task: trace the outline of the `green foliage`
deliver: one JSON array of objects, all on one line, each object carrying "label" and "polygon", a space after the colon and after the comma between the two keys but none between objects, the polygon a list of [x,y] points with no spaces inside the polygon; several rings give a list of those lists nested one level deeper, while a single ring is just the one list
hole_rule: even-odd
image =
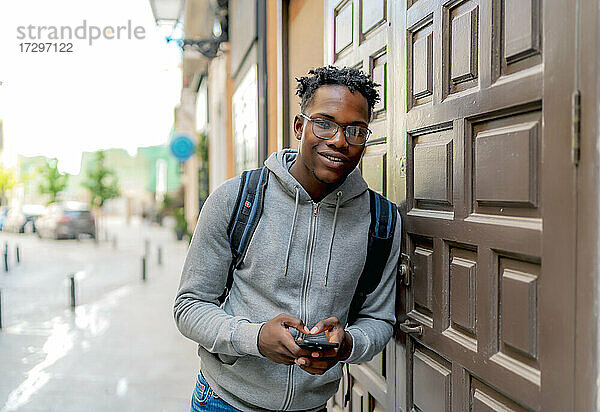
[{"label": "green foliage", "polygon": [[187,232],[187,223],[185,218],[184,209],[185,208],[181,207],[176,209],[175,214],[176,221],[175,230],[179,230],[185,233]]},{"label": "green foliage", "polygon": [[187,223],[185,218],[184,207],[180,207],[175,210],[175,215],[176,223],[174,229],[177,235],[178,240],[183,239],[186,235],[188,238],[188,243],[191,239],[191,234],[189,233]]},{"label": "green foliage", "polygon": [[207,163],[208,161],[208,138],[206,134],[201,132],[198,136],[198,140],[196,146],[195,152],[199,159],[201,163]]},{"label": "green foliage", "polygon": [[196,155],[199,160],[199,171],[198,169],[199,185],[198,189],[199,191],[199,196],[201,204],[205,201],[209,194],[208,191],[208,138],[206,134],[200,133],[198,136],[198,141],[196,147]]},{"label": "green foliage", "polygon": [[163,210],[167,211],[167,213],[173,209],[175,200],[167,193],[166,192],[163,196],[162,207]]},{"label": "green foliage", "polygon": [[5,169],[3,165],[0,164],[0,201],[4,206],[6,203],[6,192],[12,189],[16,183],[16,179],[14,171],[11,169]]},{"label": "green foliage", "polygon": [[114,171],[109,168],[105,165],[105,155],[103,151],[97,151],[92,166],[86,171],[86,180],[81,184],[90,191],[91,197],[91,205],[98,208],[102,207],[106,200],[116,198],[120,196],[119,185],[118,179]]},{"label": "green foliage", "polygon": [[46,164],[38,168],[38,173],[41,179],[41,180],[38,186],[38,190],[40,194],[46,194],[51,197],[47,204],[55,203],[59,193],[63,191],[67,185],[69,175],[67,174],[60,173],[57,166],[58,162],[56,158],[46,160]]}]

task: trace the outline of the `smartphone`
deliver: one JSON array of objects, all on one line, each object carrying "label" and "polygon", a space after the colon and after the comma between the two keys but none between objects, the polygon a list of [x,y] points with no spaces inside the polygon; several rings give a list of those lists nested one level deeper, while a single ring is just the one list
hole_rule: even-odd
[{"label": "smartphone", "polygon": [[335,342],[328,342],[324,332],[320,333],[315,335],[302,335],[296,339],[296,343],[303,349],[312,350],[325,351],[331,349],[336,348],[340,345]]}]

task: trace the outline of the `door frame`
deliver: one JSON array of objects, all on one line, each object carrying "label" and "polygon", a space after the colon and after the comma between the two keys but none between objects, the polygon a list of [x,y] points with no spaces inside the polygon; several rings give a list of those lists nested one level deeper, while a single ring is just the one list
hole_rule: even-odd
[{"label": "door frame", "polygon": [[[553,279],[564,277],[565,282],[545,282],[544,287],[539,289],[539,312],[545,314],[540,319],[540,363],[546,373],[542,372],[541,401],[541,410],[575,410],[575,308],[577,304],[576,285],[576,225],[577,219],[576,168],[571,159],[571,113],[572,96],[577,87],[575,78],[576,10],[577,0],[567,0],[559,3],[545,2],[549,7],[542,8],[544,60],[543,87],[543,107],[544,140],[554,139],[553,151],[544,145],[542,152],[542,204],[544,209],[542,239],[542,276],[548,276],[549,270],[554,273]],[[556,304],[563,301],[568,295],[567,305]]]},{"label": "door frame", "polygon": [[[395,69],[390,71],[390,85],[388,92],[389,128],[392,132],[388,141],[388,170],[387,189],[388,197],[397,204],[402,220],[406,223],[407,203],[406,193],[407,189],[406,178],[406,123],[407,101],[406,50],[407,44],[406,27],[406,12],[407,0],[404,1],[389,1],[388,7],[389,19],[392,23],[388,35],[388,60],[390,67]],[[394,411],[407,411],[406,400],[410,382],[406,381],[407,371],[410,366],[407,362],[407,352],[413,348],[409,337],[397,331],[394,338],[395,356],[395,378]],[[405,311],[407,290],[397,281],[396,314],[397,320]],[[406,228],[402,224],[403,234],[402,251],[406,254]]]},{"label": "door frame", "polygon": [[599,375],[600,349],[598,342],[599,337],[600,289],[600,166],[600,81],[598,73],[600,72],[600,11],[596,2],[578,0],[578,38],[577,73],[578,87],[581,92],[580,157],[577,172],[577,265],[576,275],[577,281],[576,317],[575,321],[577,336],[575,342],[575,403],[574,410],[599,410],[597,381]]}]

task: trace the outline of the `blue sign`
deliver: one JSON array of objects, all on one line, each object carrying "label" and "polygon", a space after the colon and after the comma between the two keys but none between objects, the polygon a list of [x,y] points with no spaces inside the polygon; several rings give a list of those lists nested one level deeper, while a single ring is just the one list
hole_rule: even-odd
[{"label": "blue sign", "polygon": [[195,144],[189,136],[183,135],[178,135],[171,141],[170,146],[170,150],[174,157],[183,162],[189,158],[194,154],[195,148]]}]

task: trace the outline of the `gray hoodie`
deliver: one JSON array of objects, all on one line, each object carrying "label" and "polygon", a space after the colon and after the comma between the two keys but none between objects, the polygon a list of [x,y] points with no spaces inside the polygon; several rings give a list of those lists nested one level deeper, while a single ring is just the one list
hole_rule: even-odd
[{"label": "gray hoodie", "polygon": [[[338,363],[323,375],[311,375],[294,365],[277,364],[261,355],[257,346],[259,329],[263,323],[282,313],[298,317],[310,329],[319,321],[334,315],[346,324],[350,303],[365,263],[370,215],[367,185],[358,169],[353,170],[338,188],[316,204],[288,170],[298,156],[296,151],[287,149],[270,155],[265,164],[271,172],[265,194],[263,214],[250,241],[242,268],[234,271],[234,282],[226,302],[220,307],[217,300],[224,290],[232,257],[227,232],[230,217],[236,201],[240,180],[239,176],[226,181],[213,192],[204,203],[186,259],[174,308],[175,321],[182,334],[198,343],[202,373],[216,394],[235,407],[244,411],[281,410],[319,410],[337,390],[342,374],[342,364]],[[367,362],[382,350],[392,335],[395,318],[395,273],[400,251],[400,219],[398,215],[392,249],[379,286],[366,300],[360,313],[365,315],[346,328],[353,338],[353,348],[347,363]],[[296,337],[295,329],[289,331]]]}]

